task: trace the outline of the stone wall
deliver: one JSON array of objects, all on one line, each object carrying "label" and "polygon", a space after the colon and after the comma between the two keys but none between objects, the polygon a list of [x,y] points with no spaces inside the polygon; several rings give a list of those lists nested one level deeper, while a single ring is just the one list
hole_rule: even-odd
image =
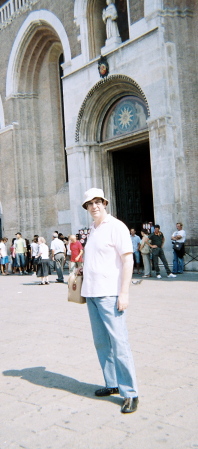
[{"label": "stone wall", "polygon": [[[174,46],[176,55],[176,61],[178,70],[179,100],[181,111],[181,131],[183,143],[183,160],[184,164],[182,168],[178,173],[178,183],[180,181],[180,190],[182,197],[187,195],[187,215],[184,222],[190,222],[190,235],[187,236],[196,243],[198,242],[198,219],[197,208],[198,204],[196,192],[198,191],[198,180],[197,176],[198,168],[198,154],[197,150],[198,132],[198,114],[197,103],[198,73],[196,63],[197,59],[197,43],[198,39],[197,32],[197,16],[198,6],[193,2],[184,1],[182,2],[175,2],[174,6],[178,6],[182,14],[174,12],[174,14],[168,13],[165,19],[165,39],[168,43],[172,42]],[[177,211],[181,221],[183,220],[182,213],[182,209]],[[175,91],[173,90],[170,100],[174,99]],[[180,198],[180,204],[183,204],[183,198]],[[180,164],[179,157],[176,164]],[[191,9],[186,10],[187,6]]]},{"label": "stone wall", "polygon": [[[61,97],[59,67],[59,57],[63,50],[53,30],[43,23],[42,30],[36,23],[36,33],[34,27],[21,45],[13,86],[14,91],[10,98],[6,98],[6,81],[9,59],[16,36],[28,15],[40,8],[47,8],[50,3],[40,1],[32,5],[32,11],[19,11],[12,23],[9,23],[1,29],[1,43],[2,41],[0,64],[0,90],[4,111],[5,125],[9,130],[2,130],[0,135],[1,153],[1,177],[2,181],[1,200],[3,207],[3,221],[4,231],[8,237],[12,238],[14,230],[20,230],[26,237],[31,238],[35,233],[42,234],[50,240],[52,231],[57,229],[67,235],[71,229],[69,212],[70,208],[68,191],[69,187],[65,182],[65,157]],[[56,12],[70,29],[71,49],[74,57],[79,51],[79,44],[77,40],[77,27],[72,27],[73,17],[73,2],[67,2],[65,9],[63,3],[57,2]],[[7,189],[4,180],[4,172],[13,186]],[[53,1],[52,12],[55,6]],[[44,40],[45,33],[48,37]],[[43,45],[43,51],[39,52]]]},{"label": "stone wall", "polygon": [[[105,188],[106,195],[111,199],[109,209],[115,214],[116,194],[114,187],[110,145],[101,143],[100,131],[103,118],[114,101],[124,95],[132,93],[135,85],[147,101],[149,113],[147,136],[150,146],[155,220],[160,223],[166,238],[166,251],[170,262],[172,257],[170,236],[175,228],[176,221],[183,221],[190,244],[196,243],[198,226],[197,197],[198,183],[197,179],[198,165],[197,149],[198,133],[197,107],[196,103],[198,63],[197,31],[198,7],[194,1],[144,0],[139,1],[129,0],[130,39],[115,46],[113,50],[105,47],[104,28],[98,40],[103,46],[103,54],[107,56],[110,72],[108,80],[101,81],[98,71],[99,46],[95,46],[99,27],[96,34],[92,25],[101,22],[96,20],[94,3],[87,2],[37,0],[32,2],[31,6],[16,14],[13,20],[1,28],[0,71],[0,93],[4,111],[5,129],[0,130],[1,201],[3,208],[4,230],[10,239],[15,231],[20,231],[30,239],[34,233],[41,233],[50,240],[52,232],[57,229],[67,235],[89,224],[89,218],[81,206],[83,191],[94,185]],[[6,78],[10,57],[16,37],[30,16],[36,18],[24,32],[18,50],[13,58],[14,76],[11,72],[12,92],[6,98]],[[59,68],[59,57],[63,52],[65,56],[63,86],[64,120],[62,114]],[[66,149],[68,157],[69,183],[65,183],[64,121],[66,136]],[[127,142],[118,141],[113,149],[120,150],[130,143],[130,135]],[[51,16],[51,22],[45,21],[44,15],[39,15],[39,10],[45,10]],[[105,2],[101,0],[96,4],[102,8]],[[126,86],[125,77],[130,80]],[[4,184],[5,176],[9,183]]]}]

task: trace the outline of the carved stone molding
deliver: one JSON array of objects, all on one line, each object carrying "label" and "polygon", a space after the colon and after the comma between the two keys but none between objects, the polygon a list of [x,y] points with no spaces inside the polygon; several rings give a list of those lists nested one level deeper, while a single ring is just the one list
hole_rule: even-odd
[{"label": "carved stone molding", "polygon": [[168,8],[167,8],[160,12],[160,14],[161,16],[166,17],[179,17],[183,18],[188,17],[193,17],[193,10],[192,10],[188,8],[183,9],[177,8],[172,9]]}]

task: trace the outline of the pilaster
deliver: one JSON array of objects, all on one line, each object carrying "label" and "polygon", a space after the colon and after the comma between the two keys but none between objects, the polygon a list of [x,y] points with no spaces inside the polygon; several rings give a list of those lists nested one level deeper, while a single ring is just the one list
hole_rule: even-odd
[{"label": "pilaster", "polygon": [[169,258],[172,258],[172,246],[170,238],[175,228],[175,222],[180,221],[187,223],[187,211],[183,193],[180,184],[181,168],[183,165],[183,160],[177,157],[178,147],[176,126],[173,122],[172,116],[169,115],[160,117],[153,121],[148,119],[148,123],[150,142],[150,150],[153,192],[153,199],[154,205],[155,223],[159,223],[166,238],[166,251],[168,251]]}]

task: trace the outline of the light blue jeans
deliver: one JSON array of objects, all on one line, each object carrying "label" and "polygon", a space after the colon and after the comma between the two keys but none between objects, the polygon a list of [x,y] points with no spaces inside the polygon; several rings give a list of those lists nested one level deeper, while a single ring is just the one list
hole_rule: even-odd
[{"label": "light blue jeans", "polygon": [[17,265],[15,266],[23,268],[25,267],[25,254],[23,253],[16,253],[16,263]]},{"label": "light blue jeans", "polygon": [[132,398],[138,396],[138,392],[136,378],[134,363],[128,340],[128,334],[126,326],[125,316],[126,312],[119,312],[117,309],[117,297],[109,296],[111,297],[86,298],[91,323],[94,342],[101,367],[103,371],[106,387],[110,388],[117,387],[119,388],[119,392],[122,397],[128,397]]}]

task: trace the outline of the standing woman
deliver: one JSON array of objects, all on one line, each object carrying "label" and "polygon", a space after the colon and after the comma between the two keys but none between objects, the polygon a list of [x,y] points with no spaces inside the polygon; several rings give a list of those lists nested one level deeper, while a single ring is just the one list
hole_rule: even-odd
[{"label": "standing woman", "polygon": [[144,275],[141,277],[146,277],[146,278],[151,276],[151,272],[150,255],[150,250],[148,234],[148,230],[143,228],[141,232],[142,238],[140,246],[140,251],[142,256],[144,268]]},{"label": "standing woman", "polygon": [[38,285],[49,285],[48,276],[51,273],[49,261],[49,249],[44,238],[43,237],[39,237],[38,239],[39,249],[38,256],[40,259],[38,263],[37,272],[37,277],[41,277],[41,283]]}]

